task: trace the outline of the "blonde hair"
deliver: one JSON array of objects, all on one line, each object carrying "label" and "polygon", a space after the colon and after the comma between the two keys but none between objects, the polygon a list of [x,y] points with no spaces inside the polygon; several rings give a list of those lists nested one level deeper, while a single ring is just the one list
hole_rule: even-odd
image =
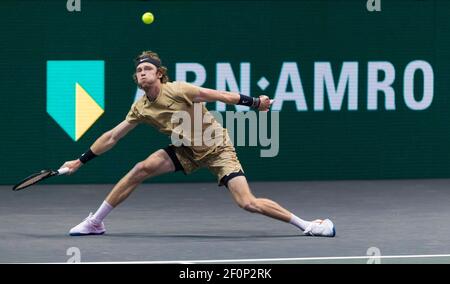
[{"label": "blonde hair", "polygon": [[[160,58],[158,54],[156,52],[148,51],[143,51],[140,55],[135,58],[135,62],[139,62],[142,59],[147,57],[150,58],[154,59],[162,63]],[[160,67],[157,67],[157,72],[159,72],[163,75],[162,76],[160,79],[161,83],[167,83],[169,80],[169,78],[167,74],[168,69],[164,65],[163,67],[161,63]],[[136,84],[138,84],[137,76],[136,75],[136,71],[133,75],[133,78]]]}]

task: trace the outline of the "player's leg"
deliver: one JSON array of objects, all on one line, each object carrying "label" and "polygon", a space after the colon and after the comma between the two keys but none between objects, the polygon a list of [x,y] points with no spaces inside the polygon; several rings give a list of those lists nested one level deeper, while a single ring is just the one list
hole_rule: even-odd
[{"label": "player's leg", "polygon": [[134,190],[139,185],[146,179],[175,171],[175,166],[166,151],[160,149],[152,154],[146,159],[136,164],[114,187],[107,197],[105,201],[113,207],[115,207],[125,200]]},{"label": "player's leg", "polygon": [[264,198],[256,198],[252,193],[245,177],[234,147],[231,143],[228,135],[226,135],[223,145],[219,146],[218,151],[203,162],[208,168],[218,179],[219,185],[226,185],[235,201],[241,208],[253,213],[258,213],[279,220],[290,223],[304,231],[306,234],[317,235],[334,235],[334,226],[330,220],[318,220],[311,222],[305,221],[290,212],[272,200]]},{"label": "player's leg", "polygon": [[334,237],[335,231],[333,223],[329,220],[317,220],[310,222],[301,219],[290,212],[272,200],[264,198],[257,198],[252,194],[245,176],[242,175],[236,176],[229,180],[225,181],[225,183],[231,194],[238,206],[252,213],[258,213],[279,220],[290,223],[304,231],[307,234],[318,236],[323,236]]},{"label": "player's leg", "polygon": [[275,202],[271,200],[263,198],[256,198],[251,192],[245,176],[237,176],[230,180],[229,179],[227,186],[234,200],[237,204],[241,208],[253,213],[259,213],[275,219],[277,219],[285,222],[289,222],[292,214],[288,211]]},{"label": "player's leg", "polygon": [[136,164],[114,187],[105,200],[94,214],[91,213],[84,221],[70,230],[70,235],[74,236],[83,235],[90,235],[103,234],[105,231],[103,220],[113,209],[127,198],[134,190],[134,189],[146,179],[174,171],[181,170],[179,162],[176,159],[173,149],[169,148],[159,150],[150,155],[147,159]]}]

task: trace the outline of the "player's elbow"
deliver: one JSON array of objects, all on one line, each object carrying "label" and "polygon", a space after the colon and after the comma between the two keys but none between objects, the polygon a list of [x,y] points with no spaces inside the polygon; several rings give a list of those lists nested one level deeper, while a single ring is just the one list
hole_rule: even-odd
[{"label": "player's elbow", "polygon": [[113,134],[115,133],[111,130],[109,131],[104,133],[103,135],[103,139],[106,143],[109,146],[113,146],[118,142],[120,138],[116,135]]},{"label": "player's elbow", "polygon": [[210,89],[202,88],[201,88],[199,92],[194,98],[194,102],[213,102],[220,101],[221,99],[221,93],[218,91]]},{"label": "player's elbow", "polygon": [[198,95],[194,97],[193,101],[196,102],[213,102],[214,100],[215,99],[211,96],[205,93],[199,93]]}]

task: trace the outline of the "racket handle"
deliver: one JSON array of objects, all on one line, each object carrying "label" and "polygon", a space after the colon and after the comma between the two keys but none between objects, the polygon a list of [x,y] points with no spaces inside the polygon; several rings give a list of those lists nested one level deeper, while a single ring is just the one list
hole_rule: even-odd
[{"label": "racket handle", "polygon": [[58,175],[63,175],[68,173],[70,169],[67,167],[63,167],[65,168],[61,168],[57,171],[58,173]]}]

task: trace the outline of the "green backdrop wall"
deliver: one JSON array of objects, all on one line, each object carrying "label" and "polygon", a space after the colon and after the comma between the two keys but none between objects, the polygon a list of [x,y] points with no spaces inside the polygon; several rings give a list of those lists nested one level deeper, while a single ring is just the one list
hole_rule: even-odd
[{"label": "green backdrop wall", "polygon": [[[67,12],[66,1],[0,1],[0,8],[0,142],[1,159],[0,184],[11,184],[39,168],[60,166],[64,161],[76,158],[90,146],[98,136],[123,120],[135,98],[136,87],[132,79],[134,57],[143,50],[153,50],[159,53],[174,80],[183,63],[197,63],[205,69],[204,87],[220,88],[229,65],[239,87],[253,95],[265,94],[283,101],[279,108],[279,151],[276,157],[260,158],[261,147],[237,147],[238,155],[250,180],[309,180],[411,178],[450,178],[450,105],[448,84],[450,77],[450,2],[442,0],[381,1],[382,12],[368,12],[365,0],[245,1],[105,1],[81,0],[81,12]],[[46,111],[47,95],[47,60],[104,60],[104,113],[78,141],[74,141]],[[75,175],[54,181],[68,183],[114,183],[136,163],[171,141],[148,126],[142,125],[135,129],[112,150],[84,167]],[[331,66],[332,81],[338,86],[340,78],[350,78],[342,83],[344,99],[331,108],[329,90],[325,88],[323,110],[316,106],[320,101],[320,66]],[[392,80],[390,97],[378,91],[376,109],[368,109],[368,93],[375,89],[369,82],[369,68],[376,62],[384,62],[390,73],[380,71],[372,81]],[[158,182],[191,181],[215,181],[213,176],[203,169],[187,177],[180,173],[153,179]],[[145,26],[139,18],[147,10],[155,14],[155,23]],[[421,62],[431,68],[432,72],[407,70],[412,62]],[[270,84],[264,91],[257,84],[263,76]],[[198,78],[190,71],[185,78],[191,82]],[[418,103],[417,109],[411,108],[411,101]],[[215,110],[216,104],[208,104],[208,108]]]}]

